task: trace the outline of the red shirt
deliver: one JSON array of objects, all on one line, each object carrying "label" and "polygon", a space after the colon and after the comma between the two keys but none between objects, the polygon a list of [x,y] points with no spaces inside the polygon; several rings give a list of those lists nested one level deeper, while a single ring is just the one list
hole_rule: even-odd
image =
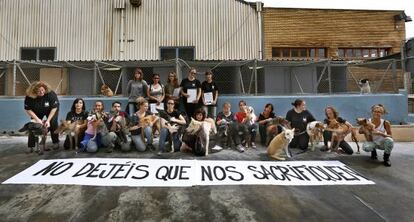
[{"label": "red shirt", "polygon": [[236,113],[235,116],[235,120],[241,123],[243,123],[243,121],[246,117],[246,113],[241,111],[240,111]]}]

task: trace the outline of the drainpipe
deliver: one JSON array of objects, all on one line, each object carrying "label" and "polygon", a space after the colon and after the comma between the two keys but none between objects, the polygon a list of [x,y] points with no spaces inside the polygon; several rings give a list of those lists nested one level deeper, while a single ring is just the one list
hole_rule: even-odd
[{"label": "drainpipe", "polygon": [[12,96],[16,96],[16,60],[13,60],[13,72],[12,87]]},{"label": "drainpipe", "polygon": [[124,60],[124,51],[125,33],[124,29],[125,21],[125,7],[120,9],[121,11],[120,31],[120,39],[119,48],[120,52],[119,57],[120,60]]},{"label": "drainpipe", "polygon": [[259,37],[258,35],[259,43],[259,58],[257,59],[262,60],[263,58],[263,37],[262,32],[263,34],[262,25],[262,16],[261,11],[262,13],[262,7],[263,3],[259,1],[257,2],[256,3],[256,9],[258,13],[258,31]]}]

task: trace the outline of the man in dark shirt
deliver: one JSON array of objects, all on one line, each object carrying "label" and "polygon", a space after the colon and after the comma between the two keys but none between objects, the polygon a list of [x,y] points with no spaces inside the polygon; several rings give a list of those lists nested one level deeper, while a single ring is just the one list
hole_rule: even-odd
[{"label": "man in dark shirt", "polygon": [[[58,116],[59,102],[56,93],[52,91],[50,87],[47,83],[41,81],[37,81],[32,83],[26,91],[26,96],[24,102],[24,108],[26,112],[33,122],[39,123],[44,125],[51,133],[52,140],[53,144],[53,149],[59,149],[59,135],[54,133],[58,126]],[[29,134],[28,141],[28,147],[31,148],[35,147],[35,138],[33,134]],[[46,116],[47,119],[45,121],[41,120]]]}]

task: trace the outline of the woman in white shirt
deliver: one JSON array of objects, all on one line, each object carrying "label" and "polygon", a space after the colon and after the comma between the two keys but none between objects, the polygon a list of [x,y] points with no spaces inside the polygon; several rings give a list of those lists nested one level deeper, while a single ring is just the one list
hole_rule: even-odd
[{"label": "woman in white shirt", "polygon": [[[371,107],[372,117],[369,121],[375,125],[375,129],[372,133],[373,141],[367,141],[363,143],[363,150],[367,152],[371,152],[371,158],[375,160],[377,159],[376,149],[384,150],[384,160],[383,164],[388,167],[391,167],[390,156],[391,152],[393,148],[394,142],[392,138],[391,126],[390,122],[381,118],[386,112],[385,107],[381,104],[376,104]],[[362,133],[361,130],[360,128],[360,133]]]}]

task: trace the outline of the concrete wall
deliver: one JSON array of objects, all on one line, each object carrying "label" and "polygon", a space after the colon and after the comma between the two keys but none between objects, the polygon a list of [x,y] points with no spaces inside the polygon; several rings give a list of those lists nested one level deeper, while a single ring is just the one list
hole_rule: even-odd
[{"label": "concrete wall", "polygon": [[[266,103],[271,103],[275,106],[275,110],[277,115],[285,116],[286,112],[293,107],[289,104],[299,97],[305,99],[308,109],[314,115],[316,119],[320,120],[324,119],[324,108],[329,105],[336,107],[340,113],[341,116],[353,123],[356,117],[370,117],[370,107],[374,104],[381,103],[385,105],[389,113],[384,117],[394,124],[398,124],[401,122],[405,122],[408,116],[407,97],[406,91],[401,91],[400,94],[384,94],[366,95],[352,94],[324,95],[285,96],[221,96],[218,102],[219,110],[221,110],[222,105],[226,100],[232,104],[232,111],[238,111],[238,103],[241,99],[247,101],[247,104],[253,106],[257,115],[264,110],[263,108]],[[22,127],[29,119],[23,108],[23,104],[24,98],[4,98],[0,100],[0,117],[0,132],[9,131],[15,131]],[[108,110],[112,102],[116,100],[121,101],[125,108],[127,97],[104,98],[94,97],[84,98],[86,102],[87,110],[91,110],[95,101],[99,99],[104,101],[105,108]],[[75,97],[59,97],[61,105],[59,115],[59,119],[64,119],[72,104]]]}]

